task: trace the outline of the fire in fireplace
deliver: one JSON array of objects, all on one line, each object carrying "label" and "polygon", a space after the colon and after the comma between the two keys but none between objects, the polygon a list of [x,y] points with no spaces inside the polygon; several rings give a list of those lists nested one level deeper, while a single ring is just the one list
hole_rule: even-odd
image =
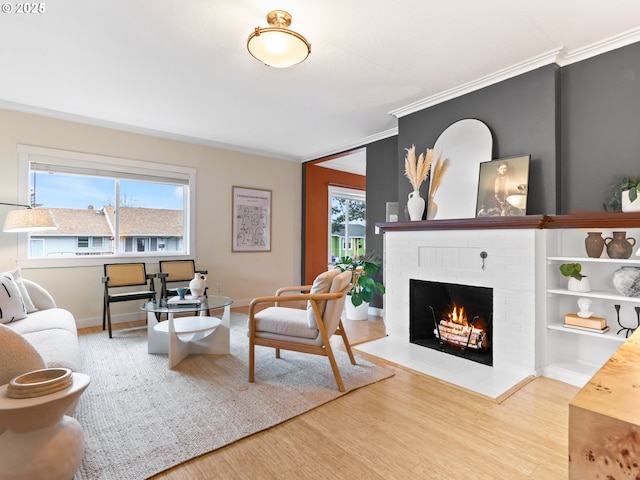
[{"label": "fire in fireplace", "polygon": [[488,347],[486,339],[486,327],[480,324],[478,315],[474,316],[470,322],[467,316],[465,308],[454,304],[452,308],[448,312],[444,312],[439,321],[433,309],[434,323],[437,329],[435,333],[442,341],[464,349],[469,348],[477,350],[483,350]]},{"label": "fire in fireplace", "polygon": [[410,342],[461,357],[487,365],[493,365],[492,347],[492,324],[493,292],[491,288],[411,279],[410,284]]}]

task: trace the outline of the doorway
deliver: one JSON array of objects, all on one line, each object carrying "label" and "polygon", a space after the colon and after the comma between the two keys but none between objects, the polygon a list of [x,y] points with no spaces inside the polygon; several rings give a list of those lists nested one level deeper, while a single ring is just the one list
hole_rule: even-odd
[{"label": "doorway", "polygon": [[331,246],[332,239],[330,214],[331,206],[329,188],[334,187],[358,191],[365,195],[366,185],[365,168],[361,168],[362,172],[350,172],[338,165],[339,162],[358,164],[357,158],[365,159],[366,149],[360,149],[356,152],[350,152],[305,163],[303,167],[303,194],[304,198],[303,221],[303,284],[312,284],[315,277],[327,269],[327,265],[331,262]]}]

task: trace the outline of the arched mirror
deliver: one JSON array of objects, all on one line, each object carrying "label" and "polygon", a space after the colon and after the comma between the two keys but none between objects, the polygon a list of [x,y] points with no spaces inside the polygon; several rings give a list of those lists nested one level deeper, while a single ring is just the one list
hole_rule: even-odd
[{"label": "arched mirror", "polygon": [[436,160],[431,166],[430,181],[430,189],[427,207],[427,219],[438,219],[475,218],[475,213],[477,198],[480,163],[490,161],[492,154],[492,135],[487,125],[477,119],[466,119],[455,122],[440,134],[434,146],[435,159],[442,154],[442,160],[449,159],[445,169],[437,172]]}]

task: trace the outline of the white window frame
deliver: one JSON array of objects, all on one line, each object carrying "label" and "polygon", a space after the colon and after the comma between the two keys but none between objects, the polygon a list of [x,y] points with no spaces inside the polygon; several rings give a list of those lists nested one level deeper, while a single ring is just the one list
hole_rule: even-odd
[{"label": "white window frame", "polygon": [[19,168],[18,177],[18,204],[30,204],[29,180],[30,165],[31,161],[46,162],[55,165],[103,170],[108,166],[108,170],[142,177],[160,177],[181,179],[186,182],[187,194],[184,198],[184,228],[189,240],[185,252],[174,254],[167,254],[167,252],[135,252],[123,255],[69,257],[65,256],[51,258],[47,257],[29,258],[29,233],[18,233],[18,266],[25,268],[89,266],[105,264],[107,259],[111,263],[137,261],[156,261],[164,259],[186,259],[195,257],[195,219],[196,173],[195,168],[92,154],[25,145],[18,145]]},{"label": "white window frame", "polygon": [[[328,188],[328,240],[327,259],[328,263],[331,263],[331,246],[332,234],[331,229],[332,223],[331,218],[332,202],[332,198],[335,197],[351,200],[365,202],[366,205],[366,191],[354,188],[342,187],[330,185]],[[350,238],[349,233],[348,224],[345,229],[345,239]]]}]

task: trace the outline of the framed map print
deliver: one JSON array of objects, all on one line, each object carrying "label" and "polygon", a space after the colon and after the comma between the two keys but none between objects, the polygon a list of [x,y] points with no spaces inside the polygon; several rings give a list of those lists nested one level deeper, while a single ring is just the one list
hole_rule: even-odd
[{"label": "framed map print", "polygon": [[232,252],[248,252],[271,251],[271,190],[256,189],[232,186]]}]

